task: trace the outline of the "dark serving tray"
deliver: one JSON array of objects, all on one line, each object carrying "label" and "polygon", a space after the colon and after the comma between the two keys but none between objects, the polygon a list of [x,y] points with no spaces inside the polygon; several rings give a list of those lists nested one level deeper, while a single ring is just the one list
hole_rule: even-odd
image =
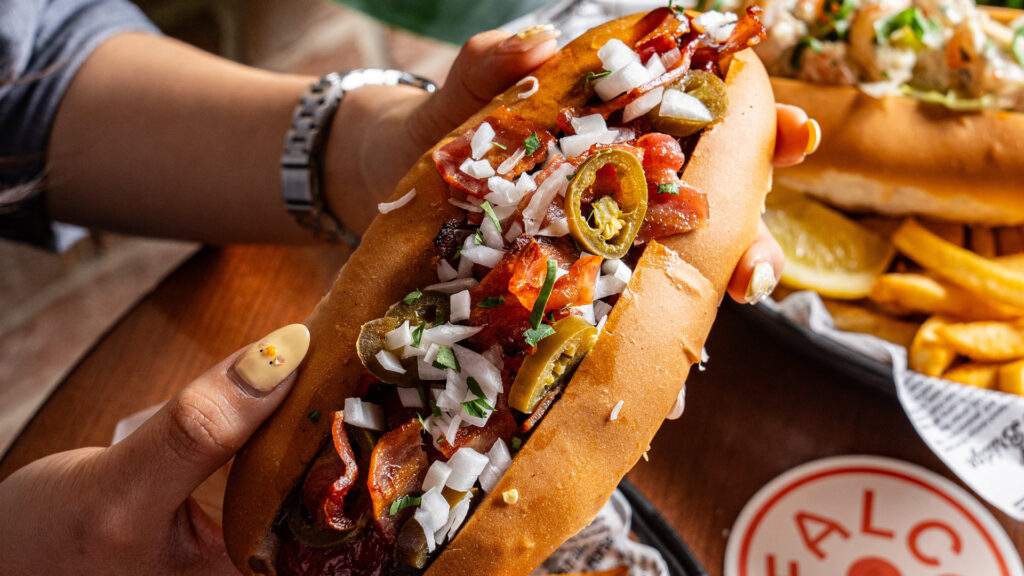
[{"label": "dark serving tray", "polygon": [[708,576],[708,572],[703,567],[683,540],[636,487],[624,479],[617,487],[629,503],[633,512],[631,530],[637,540],[658,550],[664,558],[668,566],[671,576]]}]

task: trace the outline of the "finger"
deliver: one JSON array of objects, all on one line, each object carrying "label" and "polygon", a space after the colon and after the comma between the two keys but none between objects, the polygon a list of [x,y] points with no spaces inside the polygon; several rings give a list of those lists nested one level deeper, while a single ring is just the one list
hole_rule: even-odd
[{"label": "finger", "polygon": [[527,28],[513,35],[497,30],[479,33],[468,40],[455,61],[443,86],[417,111],[414,120],[419,126],[418,132],[428,145],[432,144],[552,56],[558,48],[555,39],[562,33],[551,25]]},{"label": "finger", "polygon": [[777,285],[785,263],[785,258],[781,248],[769,231],[762,220],[759,225],[757,236],[753,244],[745,251],[738,264],[729,283],[728,292],[733,299],[740,303],[756,304],[769,296]]},{"label": "finger", "polygon": [[801,163],[807,155],[816,151],[820,142],[820,127],[816,120],[809,118],[804,110],[795,106],[784,104],[776,104],[777,122],[777,133],[774,160],[775,165],[781,167],[790,166]]},{"label": "finger", "polygon": [[309,332],[302,324],[293,324],[273,332],[256,343],[236,352],[191,383],[129,437],[109,449],[107,458],[125,478],[131,478],[135,496],[146,500],[148,505],[163,511],[176,510],[199,484],[229,460],[282,401],[294,380],[294,372],[305,356],[309,346]]}]

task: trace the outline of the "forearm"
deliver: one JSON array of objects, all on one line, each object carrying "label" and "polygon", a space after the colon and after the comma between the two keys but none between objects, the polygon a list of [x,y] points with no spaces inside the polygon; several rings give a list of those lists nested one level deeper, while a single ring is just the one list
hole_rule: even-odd
[{"label": "forearm", "polygon": [[121,231],[222,242],[245,241],[306,241],[310,236],[283,210],[279,182],[279,159],[294,105],[313,79],[262,72],[226,61],[167,38],[127,33],[114,38],[99,47],[80,70],[64,98],[55,121],[48,152],[47,206],[54,219]]}]

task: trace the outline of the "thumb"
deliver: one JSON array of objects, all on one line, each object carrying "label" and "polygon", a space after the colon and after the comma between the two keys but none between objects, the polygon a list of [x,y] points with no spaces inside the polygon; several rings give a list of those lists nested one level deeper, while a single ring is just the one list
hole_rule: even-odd
[{"label": "thumb", "polygon": [[255,343],[236,352],[192,382],[135,432],[109,449],[107,456],[124,477],[131,478],[133,491],[152,506],[175,511],[188,497],[196,487],[230,459],[283,400],[295,378],[295,371],[307,353],[310,339],[308,329],[300,324],[293,324],[277,330]]},{"label": "thumb", "polygon": [[453,65],[443,86],[418,109],[414,119],[420,129],[416,132],[424,138],[425,148],[430,146],[528,73],[549,59],[557,49],[555,40],[562,33],[550,24],[527,28],[513,35],[497,30],[480,33],[469,39],[461,50]]}]

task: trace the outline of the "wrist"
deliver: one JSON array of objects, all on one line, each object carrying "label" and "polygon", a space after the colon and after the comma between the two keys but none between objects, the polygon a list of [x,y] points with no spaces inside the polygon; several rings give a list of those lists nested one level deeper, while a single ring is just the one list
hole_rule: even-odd
[{"label": "wrist", "polygon": [[364,232],[377,213],[377,204],[390,196],[402,177],[431,144],[414,139],[409,128],[410,119],[415,111],[430,96],[425,91],[409,86],[367,86],[347,93],[333,120],[324,155],[324,196],[326,204],[344,224],[357,233]]}]

